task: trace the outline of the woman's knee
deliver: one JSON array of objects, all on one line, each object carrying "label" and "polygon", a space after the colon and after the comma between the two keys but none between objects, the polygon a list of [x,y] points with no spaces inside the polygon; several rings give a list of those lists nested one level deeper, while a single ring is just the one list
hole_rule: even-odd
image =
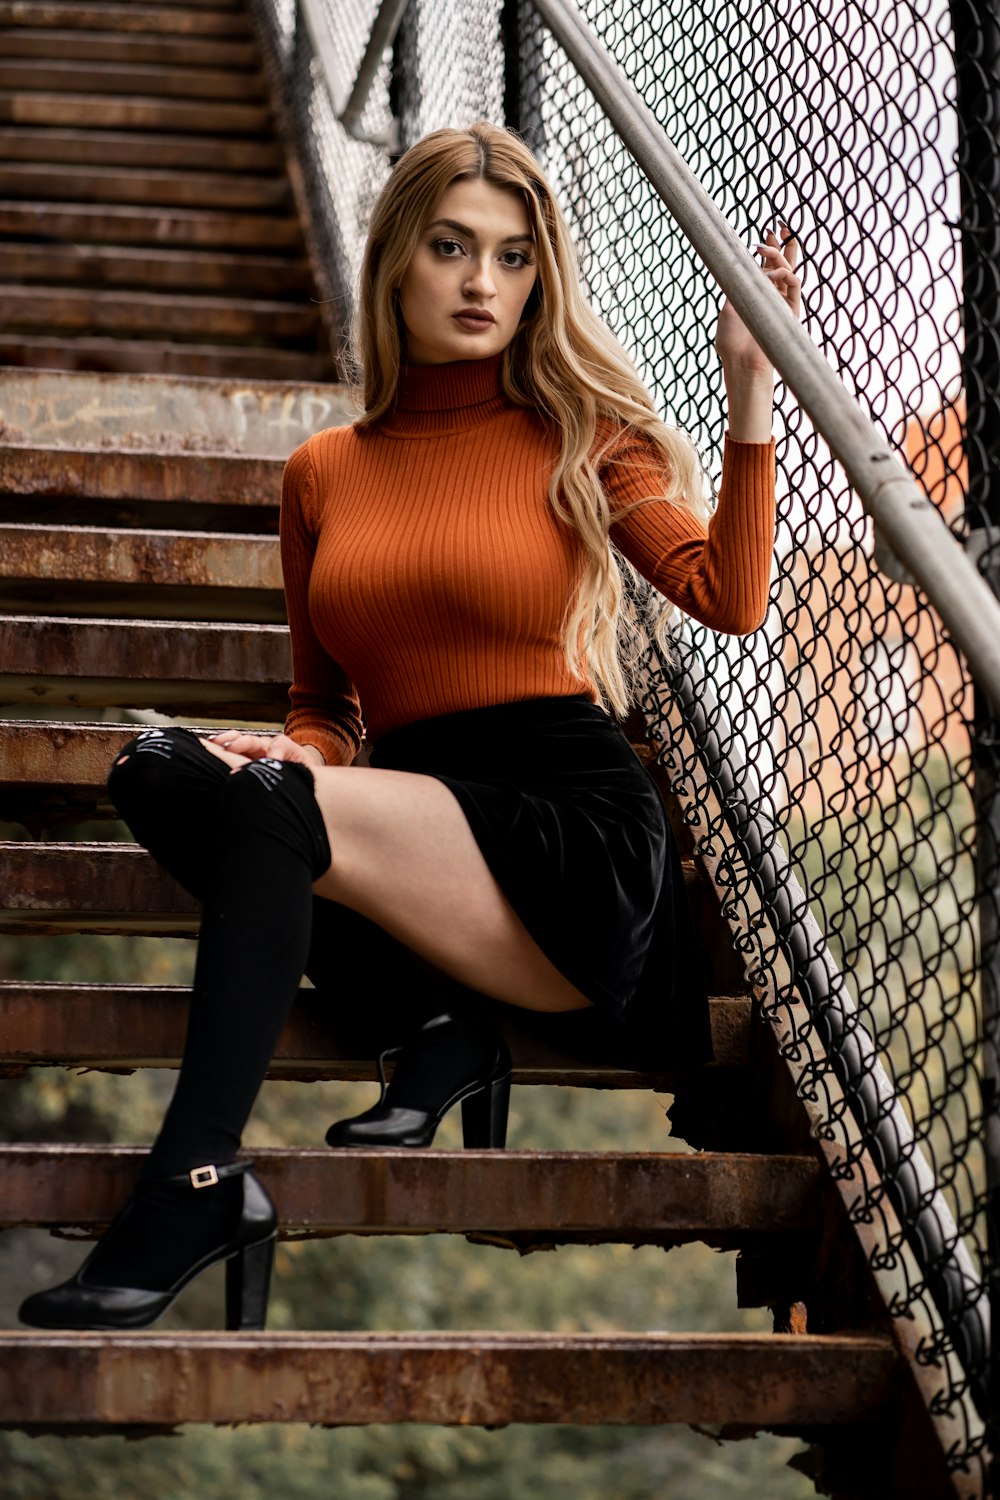
[{"label": "woman's knee", "polygon": [[121,798],[131,799],[133,795],[145,795],[190,786],[193,781],[207,786],[218,784],[228,771],[202,747],[199,738],[187,729],[173,727],[145,729],[124,745],[115,758],[108,775],[108,790],[113,802],[118,805]]},{"label": "woman's knee", "polygon": [[312,774],[308,767],[297,762],[264,758],[250,763],[233,772],[223,765],[226,780],[219,797],[220,836],[224,839],[244,841],[247,836],[275,840],[307,859],[314,881],[330,867],[330,851],[324,819],[316,799]]}]

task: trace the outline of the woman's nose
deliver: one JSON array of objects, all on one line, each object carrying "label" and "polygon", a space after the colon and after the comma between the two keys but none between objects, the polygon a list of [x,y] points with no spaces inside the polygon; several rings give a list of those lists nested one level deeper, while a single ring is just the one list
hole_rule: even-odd
[{"label": "woman's nose", "polygon": [[489,261],[483,260],[471,263],[465,285],[465,290],[470,295],[493,296],[496,290]]}]

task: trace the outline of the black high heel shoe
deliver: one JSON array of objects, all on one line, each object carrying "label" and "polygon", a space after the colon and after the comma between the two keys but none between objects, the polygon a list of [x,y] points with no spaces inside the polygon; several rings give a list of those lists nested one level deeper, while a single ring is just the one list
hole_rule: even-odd
[{"label": "black high heel shoe", "polygon": [[[505,1042],[498,1035],[462,1016],[446,1012],[424,1023],[408,1044],[382,1052],[377,1061],[382,1093],[377,1104],[358,1116],[335,1122],[326,1133],[326,1142],[333,1147],[397,1148],[429,1146],[444,1114],[456,1104],[462,1102],[463,1140],[466,1149],[501,1148],[505,1146],[511,1081],[511,1057]],[[392,1082],[386,1085],[385,1062],[392,1057],[397,1060]]]},{"label": "black high heel shoe", "polygon": [[[143,1328],[155,1322],[189,1282],[211,1265],[226,1261],[226,1330],[256,1330],[264,1327],[276,1236],[276,1216],[273,1203],[246,1161],[217,1166],[207,1165],[176,1176],[140,1184],[73,1278],[51,1289],[28,1297],[18,1311],[21,1322],[36,1328],[90,1330]],[[92,1266],[99,1277],[102,1250],[106,1260],[116,1252],[115,1240],[135,1227],[134,1220],[155,1193],[161,1211],[166,1190],[169,1213],[174,1211],[169,1199],[177,1195],[176,1214],[186,1216],[197,1212],[199,1193],[237,1176],[243,1176],[242,1208],[232,1233],[199,1254],[176,1274],[168,1287],[153,1290],[127,1284],[105,1285],[87,1276]],[[136,1262],[134,1273],[137,1282],[142,1278],[142,1265]]]}]

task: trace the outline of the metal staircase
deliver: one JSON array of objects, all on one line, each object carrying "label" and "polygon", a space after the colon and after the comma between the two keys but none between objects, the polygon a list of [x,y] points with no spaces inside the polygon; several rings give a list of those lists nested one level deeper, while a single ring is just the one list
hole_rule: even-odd
[{"label": "metal staircase", "polygon": [[47,3],[4,0],[0,4],[0,364],[57,368],[305,380],[331,378],[332,362],[289,173],[296,173],[277,131],[251,20],[235,0],[187,5]]},{"label": "metal staircase", "polygon": [[[275,137],[249,17],[239,6],[0,2],[6,61],[0,69],[0,278],[0,439],[0,816],[12,837],[0,846],[0,931],[38,937],[62,933],[194,935],[198,907],[135,845],[72,839],[73,824],[111,816],[103,782],[113,755],[148,710],[201,722],[282,721],[289,671],[275,533],[282,458],[312,429],[350,419],[342,391],[324,381],[332,370],[327,331],[311,305],[305,231]],[[287,1235],[456,1233],[519,1249],[585,1242],[672,1245],[694,1240],[741,1251],[733,1300],[774,1309],[774,1334],[341,1333],[50,1335],[15,1329],[0,1333],[0,1424],[33,1431],[164,1430],[185,1422],[720,1424],[734,1435],[769,1428],[820,1444],[823,1481],[835,1495],[926,1500],[982,1493],[956,1479],[919,1387],[917,1358],[889,1316],[847,1208],[855,1188],[816,1133],[741,960],[705,854],[698,852],[663,771],[656,773],[678,830],[710,979],[715,1062],[683,1074],[635,1071],[503,1006],[496,1012],[514,1053],[515,1083],[672,1092],[675,1127],[698,1152],[348,1152],[273,1150],[255,1154]],[[186,992],[160,986],[0,981],[0,1071],[15,1078],[30,1066],[129,1070],[177,1065],[183,1033]],[[100,1230],[137,1172],[136,1148],[66,1144],[0,1145],[0,1227]],[[270,1077],[356,1080],[373,1074],[337,1033],[336,1015],[305,989],[279,1046]]]}]

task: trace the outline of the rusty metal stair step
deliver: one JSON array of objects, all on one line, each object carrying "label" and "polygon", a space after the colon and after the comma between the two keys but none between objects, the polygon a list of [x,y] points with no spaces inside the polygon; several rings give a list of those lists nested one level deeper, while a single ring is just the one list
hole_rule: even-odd
[{"label": "rusty metal stair step", "polygon": [[107,3],[94,0],[37,0],[28,6],[23,0],[0,0],[0,26],[15,27],[114,31],[118,32],[170,34],[205,37],[247,37],[252,35],[251,24],[244,12],[226,7],[224,0],[212,7],[188,3],[175,5],[172,0],[161,0],[151,4]]},{"label": "rusty metal stair step", "polygon": [[872,1335],[375,1333],[358,1333],[248,1334],[88,1334],[0,1333],[0,1421],[17,1425],[170,1426],[196,1421],[218,1423],[284,1421],[338,1424],[417,1422],[497,1426],[518,1422],[662,1424],[715,1422],[751,1428],[825,1426],[873,1420],[894,1397],[897,1353],[891,1339]]},{"label": "rusty metal stair step", "polygon": [[168,169],[262,172],[281,170],[285,164],[278,143],[271,140],[247,140],[206,135],[164,135],[37,126],[0,127],[0,162],[41,162],[100,166],[149,167]]},{"label": "rusty metal stair step", "polygon": [[[274,1199],[283,1233],[316,1237],[334,1234],[491,1233],[499,1237],[532,1234],[551,1242],[681,1243],[704,1239],[731,1245],[756,1237],[815,1231],[820,1219],[820,1166],[812,1156],[668,1152],[456,1151],[433,1150],[265,1150],[252,1152],[256,1172]],[[101,1228],[111,1220],[136,1181],[146,1150],[136,1147],[26,1145],[0,1146],[0,1178],[3,1182],[0,1229],[17,1226]]]},{"label": "rusty metal stair step", "polygon": [[83,283],[94,288],[147,288],[160,291],[229,292],[248,297],[293,298],[312,293],[313,283],[307,260],[258,255],[189,250],[163,250],[117,246],[52,245],[41,242],[14,243],[0,244],[0,280],[7,282],[61,284]]},{"label": "rusty metal stair step", "polygon": [[199,100],[194,101],[129,95],[101,95],[90,91],[79,93],[61,92],[19,91],[0,89],[0,124],[20,124],[176,132],[213,133],[255,136],[269,128],[271,121],[269,106],[265,103],[240,103]]},{"label": "rusty metal stair step", "polygon": [[[182,986],[160,986],[0,981],[0,1073],[17,1074],[29,1066],[61,1066],[120,1071],[149,1067],[177,1067],[183,1044],[191,991]],[[672,1071],[642,1072],[614,1061],[609,1050],[598,1041],[570,1048],[564,1031],[498,1005],[494,1019],[510,1045],[516,1082],[609,1088],[670,1087]],[[337,1031],[337,1015],[325,998],[304,987],[278,1043],[269,1074],[270,1078],[355,1080],[373,1078],[373,1063]],[[750,998],[725,996],[709,999],[713,1052],[712,1069],[738,1070],[749,1062]],[[682,1065],[686,1082],[690,1080],[691,1064]]]},{"label": "rusty metal stair step", "polygon": [[267,93],[264,77],[258,72],[249,73],[226,68],[188,67],[93,61],[55,61],[33,58],[19,58],[11,60],[0,59],[0,88],[17,94],[34,93],[47,94],[58,93],[139,97],[150,102],[169,99],[235,101],[243,104],[264,102]]},{"label": "rusty metal stair step", "polygon": [[[1,510],[7,519],[37,520],[35,514],[14,515],[18,496],[71,494],[81,503],[68,520],[86,522],[86,497],[149,498],[151,511],[159,500],[178,502],[187,496],[200,499],[207,516],[214,498],[230,503],[217,509],[244,513],[245,523],[223,529],[269,531],[269,521],[246,507],[277,505],[283,461],[296,446],[321,428],[348,423],[358,414],[347,388],[335,382],[230,379],[6,369],[0,375],[0,497],[7,496]],[[178,522],[161,510],[158,523],[178,527]]]},{"label": "rusty metal stair step", "polygon": [[289,185],[283,176],[255,176],[250,174],[166,169],[83,166],[42,163],[0,163],[0,198],[22,200],[140,206],[211,208],[218,210],[287,213],[291,202]]},{"label": "rusty metal stair step", "polygon": [[259,50],[252,41],[240,39],[227,41],[202,38],[193,43],[190,38],[108,30],[57,29],[53,27],[25,28],[9,28],[4,35],[3,51],[7,59],[42,59],[52,62],[63,60],[91,60],[109,63],[122,63],[253,72],[259,69]]},{"label": "rusty metal stair step", "polygon": [[[137,845],[106,842],[35,842],[26,840],[0,843],[0,931],[40,934],[79,932],[196,935],[200,924],[200,905]],[[692,903],[701,906],[702,886],[694,864],[684,862],[684,877]]]},{"label": "rusty metal stair step", "polygon": [[181,293],[133,293],[79,288],[0,285],[0,318],[5,338],[36,332],[160,339],[188,340],[202,344],[212,340],[289,344],[314,342],[320,319],[315,305],[209,296],[187,296]]},{"label": "rusty metal stair step", "polygon": [[17,524],[0,524],[0,611],[84,615],[170,619],[201,619],[284,622],[285,612],[277,538],[244,533],[211,533]]},{"label": "rusty metal stair step", "polygon": [[0,448],[0,503],[5,520],[33,519],[33,501],[67,500],[72,514],[80,517],[86,507],[80,502],[144,504],[147,513],[158,511],[166,523],[182,505],[198,505],[207,513],[216,508],[227,513],[240,508],[247,514],[247,529],[264,530],[262,522],[277,513],[284,459],[213,453],[116,449],[111,451],[24,444]]},{"label": "rusty metal stair step", "polygon": [[233,344],[206,345],[159,341],[154,339],[132,340],[84,336],[63,339],[38,335],[0,334],[0,365],[57,370],[179,375],[241,379],[252,381],[268,380],[327,381],[335,376],[331,356],[281,348]]},{"label": "rusty metal stair step", "polygon": [[154,246],[158,248],[188,246],[196,248],[267,250],[283,249],[301,253],[302,241],[300,225],[295,217],[177,206],[169,209],[139,206],[66,204],[0,199],[0,231],[6,235],[61,241]]},{"label": "rusty metal stair step", "polygon": [[171,714],[198,713],[275,722],[283,720],[288,710],[287,686],[292,677],[287,628],[270,624],[82,619],[17,615],[0,617],[0,702],[156,708]]}]

